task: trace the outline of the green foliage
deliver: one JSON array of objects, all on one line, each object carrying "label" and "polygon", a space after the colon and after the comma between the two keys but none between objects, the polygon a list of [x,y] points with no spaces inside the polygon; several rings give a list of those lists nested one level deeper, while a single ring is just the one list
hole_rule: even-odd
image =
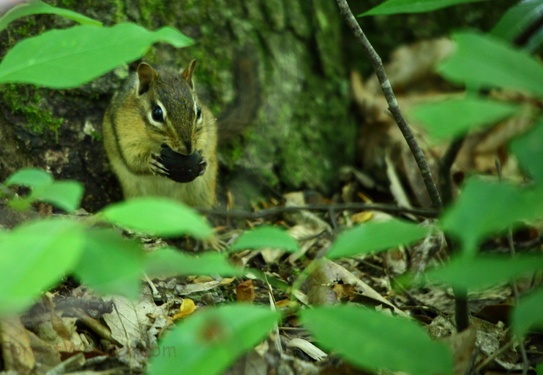
[{"label": "green foliage", "polygon": [[536,329],[540,330],[543,329],[543,314],[541,314],[541,306],[543,306],[543,288],[541,288],[536,291],[524,297],[520,300],[518,305],[513,312],[512,317],[512,324],[515,334],[519,337],[521,337],[528,333],[530,329]]},{"label": "green foliage", "polygon": [[152,358],[148,374],[151,375],[184,373],[191,374],[220,374],[242,354],[253,347],[265,338],[270,331],[277,323],[279,314],[266,308],[239,304],[241,305],[226,305],[215,308],[207,309],[190,317],[166,335],[158,347],[175,348],[175,355]]},{"label": "green foliage", "polygon": [[388,0],[366,12],[358,16],[383,15],[389,15],[407,13],[420,13],[427,12],[444,8],[460,4],[479,2],[484,0]]},{"label": "green foliage", "polygon": [[365,223],[344,232],[336,239],[327,253],[328,258],[333,259],[380,251],[383,251],[403,245],[407,245],[425,237],[429,233],[429,229],[415,224],[395,219],[383,222],[373,222]]},{"label": "green foliage", "polygon": [[[428,129],[428,135],[437,140],[441,140],[450,139],[465,134],[471,130],[476,130],[484,126],[490,126],[514,114],[519,109],[516,105],[475,97],[468,97],[460,99],[451,99],[435,103],[428,103],[417,106],[413,112],[413,116],[423,125]],[[455,116],[450,116],[450,113],[459,114]]]},{"label": "green foliage", "polygon": [[[541,15],[543,11],[543,0],[524,0],[509,9],[491,31],[492,34],[505,40],[511,43],[529,29],[540,20]],[[525,50],[532,52],[536,50],[543,42],[543,31],[540,27],[529,39],[526,43]]]},{"label": "green foliage", "polygon": [[194,256],[183,253],[178,250],[170,248],[163,248],[146,255],[145,268],[145,273],[150,277],[168,277],[180,275],[212,275],[219,274],[225,276],[240,276],[244,273],[243,270],[234,266],[229,263],[224,255],[214,252],[209,252]]},{"label": "green foliage", "polygon": [[[208,239],[213,233],[206,221],[193,210],[177,202],[156,198],[140,198],[108,206],[93,218],[49,218],[23,224],[10,231],[0,231],[0,315],[18,313],[28,307],[43,291],[59,282],[64,275],[71,273],[100,293],[137,297],[143,270],[152,277],[198,274],[242,275],[244,271],[228,263],[226,254],[210,253],[191,256],[168,247],[145,255],[139,243],[124,239],[116,230],[93,227],[97,221],[102,225],[111,224],[147,235],[169,237],[188,235],[201,239]],[[540,254],[528,257],[481,256],[477,247],[488,236],[511,228],[521,221],[541,219],[543,211],[543,145],[543,117],[539,117],[537,126],[511,144],[511,149],[534,182],[525,186],[475,177],[467,180],[458,199],[440,218],[440,229],[460,242],[460,254],[442,267],[426,273],[427,280],[465,288],[476,289],[510,281],[543,268],[543,258]],[[0,82],[26,82],[57,88],[76,87],[121,64],[139,58],[154,42],[165,41],[179,48],[193,42],[174,29],[166,27],[152,33],[132,23],[103,28],[76,13],[34,1],[11,10],[0,21],[0,29],[16,18],[39,13],[57,14],[88,25],[50,31],[23,41],[10,51],[0,64]],[[386,369],[417,374],[452,373],[452,354],[443,344],[431,340],[424,330],[413,321],[354,306],[336,306],[303,310],[299,318],[321,345],[357,366],[372,370]],[[191,316],[165,336],[158,347],[174,348],[175,355],[152,358],[149,374],[180,373],[180,365],[184,373],[221,373],[241,355],[262,340],[278,322],[279,314],[263,307],[234,305],[207,309]],[[538,61],[498,39],[480,34],[463,32],[455,34],[456,52],[438,69],[446,78],[473,88],[496,88],[520,90],[539,98],[543,97],[543,68]],[[431,136],[442,139],[457,136],[510,116],[517,110],[515,105],[473,97],[420,107],[417,112]],[[418,241],[430,233],[431,228],[398,220],[364,224],[343,232],[331,246],[327,256],[332,259],[382,251]],[[73,213],[79,206],[83,189],[74,181],[55,181],[48,173],[34,169],[26,169],[15,173],[0,187],[12,207],[27,208],[36,201],[44,201]],[[273,248],[294,252],[300,248],[287,232],[277,227],[260,227],[241,235],[230,250]],[[542,325],[543,292],[539,289],[524,297],[512,313],[513,330],[519,337]],[[390,0],[363,15],[427,11],[472,1],[467,0]],[[532,20],[530,13],[518,7],[512,9],[496,27],[493,33],[509,41],[523,31]],[[31,193],[21,198],[9,193],[12,186],[28,187]]]},{"label": "green foliage", "polygon": [[234,251],[249,249],[255,249],[270,248],[279,249],[291,252],[295,252],[299,249],[298,244],[286,231],[277,227],[266,226],[262,226],[242,234],[230,248]]},{"label": "green foliage", "polygon": [[100,212],[98,215],[111,223],[127,229],[151,235],[166,237],[174,237],[184,235],[190,235],[202,239],[209,238],[212,234],[212,230],[203,218],[192,209],[174,200],[163,198],[149,198],[145,197],[132,199],[128,201],[110,205]]},{"label": "green foliage", "polygon": [[73,11],[67,9],[59,8],[43,3],[44,2],[34,0],[17,5],[8,10],[0,19],[0,31],[4,30],[8,24],[20,18],[31,15],[44,14],[55,14],[60,16],[77,22],[81,24],[97,26],[102,26],[102,23]]},{"label": "green foliage", "polygon": [[443,229],[461,241],[462,248],[465,253],[474,254],[478,245],[487,235],[501,231],[525,219],[536,219],[543,215],[543,191],[539,189],[527,189],[505,182],[493,181],[475,177],[468,180],[463,187],[461,195],[458,200],[442,217],[442,225]]},{"label": "green foliage", "polygon": [[88,228],[85,233],[85,242],[83,252],[80,260],[73,270],[74,274],[83,282],[91,287],[96,291],[104,295],[123,295],[133,299],[138,297],[140,290],[140,278],[144,264],[144,255],[140,245],[136,241],[123,239],[115,231],[108,229],[100,229]]},{"label": "green foliage", "polygon": [[543,186],[543,163],[537,161],[543,160],[543,117],[540,117],[532,129],[522,136],[518,138],[511,143],[511,149],[518,159],[520,163],[525,170],[534,180],[539,186]]},{"label": "green foliage", "polygon": [[35,298],[39,296],[43,290],[51,287],[61,280],[67,270],[73,267],[79,259],[84,246],[83,227],[75,221],[66,219],[42,219],[42,220],[26,223],[0,237],[0,298],[2,302],[0,306],[0,316],[19,312],[29,307]]},{"label": "green foliage", "polygon": [[76,26],[68,29],[48,31],[35,37],[28,38],[22,41],[9,51],[0,64],[0,83],[12,82],[29,83],[55,88],[67,88],[76,87],[110,71],[121,64],[135,60],[144,54],[151,45],[160,41],[169,43],[178,48],[192,44],[192,40],[175,29],[167,27],[151,32],[137,25],[129,23],[123,23],[112,27]]},{"label": "green foliage", "polygon": [[460,32],[453,35],[453,39],[456,43],[456,49],[453,55],[437,69],[444,77],[454,82],[465,84],[470,87],[515,89],[536,95],[539,99],[543,97],[543,65],[534,58],[523,51],[515,49],[502,40],[491,36],[472,32]]},{"label": "green foliage", "polygon": [[22,169],[16,172],[6,180],[6,186],[10,186],[19,185],[31,188],[31,194],[24,198],[10,201],[11,207],[25,209],[36,201],[43,201],[54,205],[68,212],[73,212],[79,207],[83,194],[83,187],[79,183],[72,181],[54,181],[51,175],[41,170],[29,168],[31,169]]},{"label": "green foliage", "polygon": [[427,275],[430,281],[443,283],[468,289],[480,289],[491,286],[508,282],[522,276],[528,275],[539,270],[543,269],[543,257],[539,256],[525,256],[513,258],[509,256],[499,256],[479,255],[475,257],[461,256],[448,262],[446,266],[428,272]]},{"label": "green foliage", "polygon": [[371,370],[386,369],[396,371],[408,372],[412,374],[452,374],[452,355],[450,351],[444,344],[431,340],[425,330],[412,320],[394,317],[381,312],[371,311],[362,307],[345,305],[345,306],[322,307],[306,310],[301,313],[302,322],[322,346],[337,353],[355,365]]}]

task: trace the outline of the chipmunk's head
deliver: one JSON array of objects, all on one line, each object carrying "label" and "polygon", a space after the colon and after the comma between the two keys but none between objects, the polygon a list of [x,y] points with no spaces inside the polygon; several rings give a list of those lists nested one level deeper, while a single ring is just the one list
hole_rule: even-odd
[{"label": "chipmunk's head", "polygon": [[196,142],[203,127],[203,114],[198,102],[192,77],[196,64],[196,60],[192,60],[186,69],[180,71],[166,67],[154,68],[146,63],[140,63],[137,69],[137,83],[135,87],[136,93],[141,102],[140,110],[150,136],[160,144],[165,144],[178,153],[189,155],[196,151]]}]

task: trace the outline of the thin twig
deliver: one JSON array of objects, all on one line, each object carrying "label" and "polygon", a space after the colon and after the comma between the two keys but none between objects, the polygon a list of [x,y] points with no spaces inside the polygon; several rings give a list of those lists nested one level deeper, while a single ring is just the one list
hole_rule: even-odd
[{"label": "thin twig", "polygon": [[415,138],[410,128],[402,114],[391,85],[385,71],[380,57],[369,42],[351,11],[346,0],[337,0],[340,12],[357,39],[362,45],[369,57],[380,84],[391,113],[393,117],[404,137],[412,153],[420,171],[421,175],[434,208],[441,208],[442,204],[440,195],[429,168],[424,155]]},{"label": "thin twig", "polygon": [[220,217],[224,217],[253,220],[276,216],[282,214],[303,211],[315,211],[319,212],[342,211],[377,211],[394,214],[411,214],[427,218],[434,218],[438,216],[438,211],[430,208],[426,209],[422,208],[409,208],[391,205],[379,204],[357,203],[344,203],[340,204],[316,204],[301,206],[283,206],[266,209],[254,212],[239,210],[207,209],[197,209],[201,214],[206,215]]},{"label": "thin twig", "polygon": [[452,185],[451,172],[452,166],[465,140],[465,136],[463,135],[454,139],[451,143],[447,149],[445,153],[439,162],[439,183],[441,190],[441,194],[443,205],[446,206],[450,204],[452,200]]}]

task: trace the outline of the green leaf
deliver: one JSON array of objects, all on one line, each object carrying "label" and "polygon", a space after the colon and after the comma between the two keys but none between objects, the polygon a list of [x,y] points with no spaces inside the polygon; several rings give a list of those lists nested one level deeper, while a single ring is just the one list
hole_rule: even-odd
[{"label": "green leaf", "polygon": [[20,18],[31,15],[42,14],[55,14],[82,24],[97,26],[102,26],[101,22],[90,18],[76,12],[67,9],[59,8],[46,4],[40,1],[29,1],[13,7],[0,18],[0,31],[6,28],[8,24]]},{"label": "green leaf", "polygon": [[44,171],[39,169],[29,168],[24,168],[26,169],[21,169],[12,174],[6,181],[5,184],[8,186],[18,185],[33,188],[38,188],[53,183],[53,177],[48,173]]},{"label": "green leaf", "polygon": [[65,219],[44,219],[39,221],[27,223],[18,227],[2,238],[0,249],[0,305],[0,315],[10,314],[20,312],[32,304],[34,298],[38,297],[40,293],[56,284],[77,263],[83,247],[84,239],[81,225],[77,222]]},{"label": "green leaf", "polygon": [[119,294],[134,299],[138,297],[140,289],[140,280],[143,270],[144,253],[137,242],[124,239],[117,233],[109,229],[89,229],[85,234],[84,250],[74,272],[79,279],[99,293],[104,294]]},{"label": "green leaf", "polygon": [[279,314],[261,307],[238,304],[240,305],[224,305],[219,307],[198,311],[169,332],[165,336],[154,351],[157,355],[152,356],[148,372],[149,375],[174,374],[220,374],[241,355],[251,349],[263,340],[278,321]]},{"label": "green leaf", "polygon": [[543,98],[543,65],[527,53],[516,49],[508,45],[502,40],[486,35],[469,32],[463,32],[452,35],[457,45],[456,50],[451,57],[438,67],[438,71],[447,79],[470,86],[491,88],[496,87],[526,91]]},{"label": "green leaf", "polygon": [[143,197],[144,198],[137,198],[108,206],[101,212],[101,216],[110,222],[121,227],[131,230],[147,234],[165,237],[174,237],[184,235],[190,235],[202,239],[208,238],[213,234],[212,230],[206,222],[204,218],[191,208],[171,199]]},{"label": "green leaf", "polygon": [[56,181],[48,185],[41,186],[33,190],[29,200],[40,200],[51,204],[68,212],[73,212],[78,209],[84,192],[83,186],[79,182],[73,181]]},{"label": "green leaf", "polygon": [[543,117],[540,117],[529,132],[512,141],[511,145],[511,149],[514,153],[525,171],[529,173],[540,186],[543,186],[543,135]]},{"label": "green leaf", "polygon": [[520,299],[520,300],[517,306],[513,311],[512,316],[512,322],[513,330],[517,336],[521,337],[528,333],[531,328],[543,329],[543,288],[539,288],[539,289]]},{"label": "green leaf", "polygon": [[492,30],[490,34],[504,39],[512,43],[514,40],[540,19],[543,12],[543,0],[524,0],[509,8]]},{"label": "green leaf", "polygon": [[483,0],[388,0],[366,12],[359,15],[359,16],[380,15],[386,15],[408,13],[419,13],[428,12],[460,4],[470,3],[482,1]]},{"label": "green leaf", "polygon": [[429,136],[439,140],[450,139],[482,127],[492,125],[514,114],[519,108],[515,105],[474,97],[467,97],[460,99],[454,99],[433,103],[431,102],[416,106],[413,111],[413,115],[426,129]]},{"label": "green leaf", "polygon": [[284,250],[290,252],[295,252],[299,249],[298,244],[286,231],[278,227],[268,226],[263,226],[243,233],[230,248],[234,251],[249,249],[254,249],[271,248]]},{"label": "green leaf", "polygon": [[468,253],[474,253],[478,244],[485,236],[505,229],[509,226],[513,225],[522,220],[537,219],[543,215],[543,206],[542,191],[535,189],[526,189],[504,182],[490,181],[475,177],[469,179],[463,187],[458,199],[453,206],[444,213],[442,220],[442,226],[444,230],[461,240],[463,250]]},{"label": "green leaf", "polygon": [[369,222],[345,231],[338,236],[325,256],[331,259],[346,257],[373,252],[382,251],[397,247],[401,245],[407,245],[425,237],[429,233],[429,229],[418,225],[394,219],[383,222]]},{"label": "green leaf", "polygon": [[444,267],[430,271],[426,275],[430,281],[449,284],[460,288],[475,289],[479,289],[510,281],[520,276],[527,275],[539,270],[543,270],[543,256],[527,256],[512,258],[509,256],[497,256],[479,255],[476,257],[464,256],[456,258],[447,263]]},{"label": "green leaf", "polygon": [[543,29],[541,28],[540,28],[532,34],[530,39],[527,42],[525,46],[525,50],[530,53],[533,53],[540,48],[543,44]]},{"label": "green leaf", "polygon": [[387,315],[361,307],[348,305],[328,307],[321,307],[302,311],[300,319],[303,324],[314,336],[320,345],[328,350],[333,351],[349,362],[361,368],[372,370],[387,369],[393,371],[400,371],[418,375],[431,374],[451,374],[453,365],[451,351],[442,343],[431,340],[423,328],[412,320]]},{"label": "green leaf", "polygon": [[168,248],[164,248],[145,255],[145,273],[150,277],[167,277],[183,275],[214,275],[216,274],[224,276],[242,276],[243,270],[234,266],[228,262],[226,255],[213,252],[208,252],[197,255],[189,255],[174,249]]},{"label": "green leaf", "polygon": [[112,27],[78,26],[61,30],[53,30],[43,33],[38,36],[25,39],[8,52],[0,64],[0,83],[10,82],[29,83],[54,88],[69,88],[78,86],[104,74],[122,64],[133,61],[144,55],[150,46],[157,42],[166,42],[178,48],[193,44],[192,40],[173,28],[165,27],[153,32],[147,30],[140,26],[130,23],[123,23]]}]

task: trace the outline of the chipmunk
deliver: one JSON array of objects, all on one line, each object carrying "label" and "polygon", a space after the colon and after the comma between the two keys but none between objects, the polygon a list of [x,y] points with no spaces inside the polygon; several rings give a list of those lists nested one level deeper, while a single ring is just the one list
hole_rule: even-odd
[{"label": "chipmunk", "polygon": [[121,184],[125,199],[140,196],[159,196],[172,198],[194,207],[208,208],[214,206],[216,199],[217,153],[217,132],[215,120],[209,110],[200,103],[196,95],[193,78],[196,61],[192,60],[186,69],[180,71],[167,67],[153,67],[146,63],[140,63],[136,72],[127,79],[120,90],[115,94],[105,114],[103,124],[104,146],[111,164]]}]

